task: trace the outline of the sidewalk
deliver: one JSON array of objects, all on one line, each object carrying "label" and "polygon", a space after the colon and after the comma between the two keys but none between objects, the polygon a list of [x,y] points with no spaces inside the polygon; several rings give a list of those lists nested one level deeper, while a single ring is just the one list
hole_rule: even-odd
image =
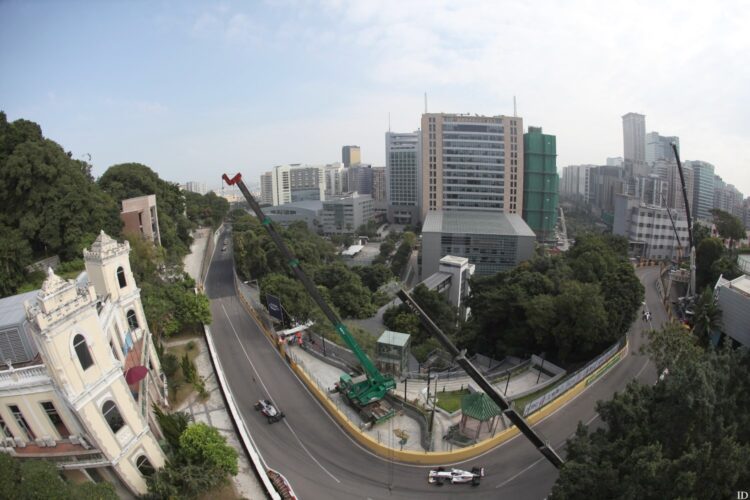
[{"label": "sidewalk", "polygon": [[183,260],[184,269],[196,282],[200,281],[201,268],[206,246],[207,239],[211,233],[210,228],[198,228],[193,234],[193,242],[190,249],[190,253]]},{"label": "sidewalk", "polygon": [[195,422],[203,422],[210,426],[217,428],[222,435],[226,437],[228,443],[238,451],[238,475],[231,478],[236,491],[242,498],[253,499],[265,498],[266,494],[258,481],[235,431],[229,414],[226,408],[210,359],[206,343],[203,338],[197,338],[173,341],[165,343],[166,347],[195,342],[195,347],[199,352],[194,361],[199,375],[204,379],[209,398],[204,401],[200,401],[196,392],[177,408],[173,408],[172,411],[183,411],[192,416]]}]

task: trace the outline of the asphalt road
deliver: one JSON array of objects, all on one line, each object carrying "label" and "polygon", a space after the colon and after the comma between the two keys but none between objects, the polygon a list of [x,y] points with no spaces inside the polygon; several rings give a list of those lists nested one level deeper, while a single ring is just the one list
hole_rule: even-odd
[{"label": "asphalt road", "polygon": [[[557,477],[557,471],[520,435],[478,458],[461,464],[461,468],[485,466],[486,476],[478,487],[448,484],[441,487],[427,484],[427,467],[400,464],[377,457],[359,446],[331,418],[297,378],[251,317],[246,313],[235,294],[230,246],[225,253],[218,248],[212,260],[206,287],[213,315],[212,332],[216,340],[218,355],[250,434],[268,465],[285,475],[301,499],[406,499],[467,497],[486,498],[541,499],[547,495]],[[596,400],[609,398],[614,391],[622,389],[633,377],[651,384],[656,378],[654,367],[637,352],[643,341],[641,330],[644,326],[639,317],[630,332],[630,354],[588,389],[536,427],[558,450],[580,421],[597,424],[594,407]],[[647,268],[636,271],[647,289],[647,304],[653,315],[652,324],[661,324],[666,318],[653,283],[657,275],[657,269]],[[252,406],[260,398],[270,399],[287,415],[280,423],[269,424]]]}]

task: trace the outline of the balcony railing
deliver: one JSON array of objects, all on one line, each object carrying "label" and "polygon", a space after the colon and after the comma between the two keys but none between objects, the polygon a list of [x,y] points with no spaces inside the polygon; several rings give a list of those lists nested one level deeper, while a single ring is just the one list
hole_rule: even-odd
[{"label": "balcony railing", "polygon": [[34,366],[19,368],[13,368],[6,370],[0,371],[0,389],[30,385],[38,385],[47,383],[51,383],[51,379],[45,366]]}]

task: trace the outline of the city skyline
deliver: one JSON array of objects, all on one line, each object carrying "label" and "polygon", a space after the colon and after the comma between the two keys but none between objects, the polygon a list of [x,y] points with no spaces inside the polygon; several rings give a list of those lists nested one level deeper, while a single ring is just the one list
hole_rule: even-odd
[{"label": "city skyline", "polygon": [[[339,160],[342,145],[359,144],[363,162],[385,166],[384,131],[411,132],[418,129],[426,98],[428,111],[512,116],[514,95],[525,126],[540,126],[557,137],[558,167],[574,164],[603,164],[608,156],[623,156],[621,116],[630,112],[647,115],[646,131],[680,138],[682,159],[711,162],[725,181],[750,194],[750,126],[742,113],[750,104],[750,71],[736,63],[750,48],[742,28],[750,19],[750,10],[743,3],[715,5],[675,3],[609,6],[605,12],[586,2],[557,5],[493,4],[451,4],[403,3],[272,2],[247,5],[182,3],[97,5],[6,2],[0,5],[0,38],[8,48],[0,58],[0,107],[11,121],[22,118],[39,123],[45,134],[79,159],[91,159],[96,177],[114,163],[141,162],[172,182],[199,181],[218,188],[220,173],[240,171],[250,180],[276,165],[292,163],[324,164]],[[699,31],[701,37],[684,36]]]}]

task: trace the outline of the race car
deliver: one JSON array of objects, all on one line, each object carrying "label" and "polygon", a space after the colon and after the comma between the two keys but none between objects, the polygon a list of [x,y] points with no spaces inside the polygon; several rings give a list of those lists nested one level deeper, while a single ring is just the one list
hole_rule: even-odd
[{"label": "race car", "polygon": [[279,411],[269,400],[259,400],[254,406],[255,410],[261,412],[267,419],[269,424],[280,421],[281,419],[285,417],[284,413]]},{"label": "race car", "polygon": [[440,485],[447,481],[451,483],[471,483],[473,487],[479,485],[481,478],[485,476],[484,468],[474,467],[469,471],[454,468],[450,469],[445,469],[443,466],[429,471],[428,478],[428,483]]}]

